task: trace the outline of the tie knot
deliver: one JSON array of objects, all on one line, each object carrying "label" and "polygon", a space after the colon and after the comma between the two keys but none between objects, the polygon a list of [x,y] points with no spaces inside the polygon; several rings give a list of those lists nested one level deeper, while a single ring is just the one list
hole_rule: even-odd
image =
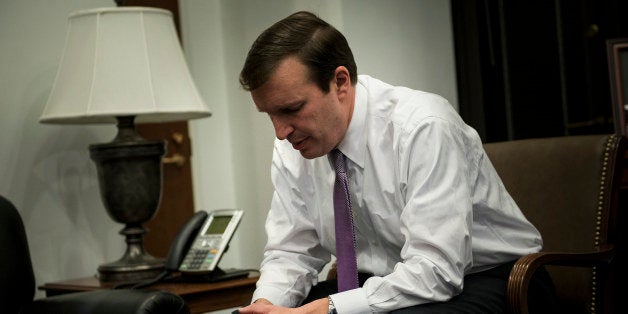
[{"label": "tie knot", "polygon": [[334,165],[335,170],[337,173],[341,172],[346,173],[346,166],[345,155],[338,149],[333,149],[330,154],[331,154],[331,158]]}]

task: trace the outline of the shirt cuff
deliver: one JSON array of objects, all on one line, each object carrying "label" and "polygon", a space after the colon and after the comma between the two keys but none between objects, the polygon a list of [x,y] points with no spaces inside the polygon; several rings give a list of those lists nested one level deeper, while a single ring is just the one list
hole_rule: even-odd
[{"label": "shirt cuff", "polygon": [[368,303],[366,295],[366,291],[362,288],[359,288],[350,290],[331,295],[330,296],[338,313],[339,314],[352,314],[367,313],[371,313]]},{"label": "shirt cuff", "polygon": [[266,299],[275,305],[286,307],[292,307],[295,305],[290,303],[290,301],[286,299],[281,297],[282,295],[282,290],[275,288],[271,286],[262,286],[257,288],[254,292],[251,302],[253,302],[260,298],[264,298]]}]

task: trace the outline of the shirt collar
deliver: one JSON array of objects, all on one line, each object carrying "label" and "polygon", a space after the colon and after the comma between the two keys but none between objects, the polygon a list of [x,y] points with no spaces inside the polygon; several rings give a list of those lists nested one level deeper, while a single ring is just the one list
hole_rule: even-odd
[{"label": "shirt collar", "polygon": [[354,163],[363,168],[366,145],[365,144],[366,139],[365,124],[367,109],[367,104],[366,89],[359,79],[356,88],[355,101],[351,120],[345,136],[338,146],[338,149]]}]

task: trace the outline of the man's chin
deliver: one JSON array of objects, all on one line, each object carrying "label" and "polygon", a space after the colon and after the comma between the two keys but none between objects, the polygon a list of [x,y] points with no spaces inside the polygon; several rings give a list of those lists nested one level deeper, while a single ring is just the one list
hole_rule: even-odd
[{"label": "man's chin", "polygon": [[321,154],[320,152],[316,152],[311,150],[305,149],[298,150],[302,156],[307,159],[313,159],[322,156],[326,154]]}]

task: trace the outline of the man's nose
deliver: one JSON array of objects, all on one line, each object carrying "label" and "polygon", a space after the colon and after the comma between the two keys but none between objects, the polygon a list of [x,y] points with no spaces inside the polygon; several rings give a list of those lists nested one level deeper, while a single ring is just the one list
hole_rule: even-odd
[{"label": "man's nose", "polygon": [[289,122],[284,119],[275,116],[271,116],[271,120],[273,124],[275,131],[276,136],[279,140],[283,140],[287,138],[292,133],[294,129]]}]

